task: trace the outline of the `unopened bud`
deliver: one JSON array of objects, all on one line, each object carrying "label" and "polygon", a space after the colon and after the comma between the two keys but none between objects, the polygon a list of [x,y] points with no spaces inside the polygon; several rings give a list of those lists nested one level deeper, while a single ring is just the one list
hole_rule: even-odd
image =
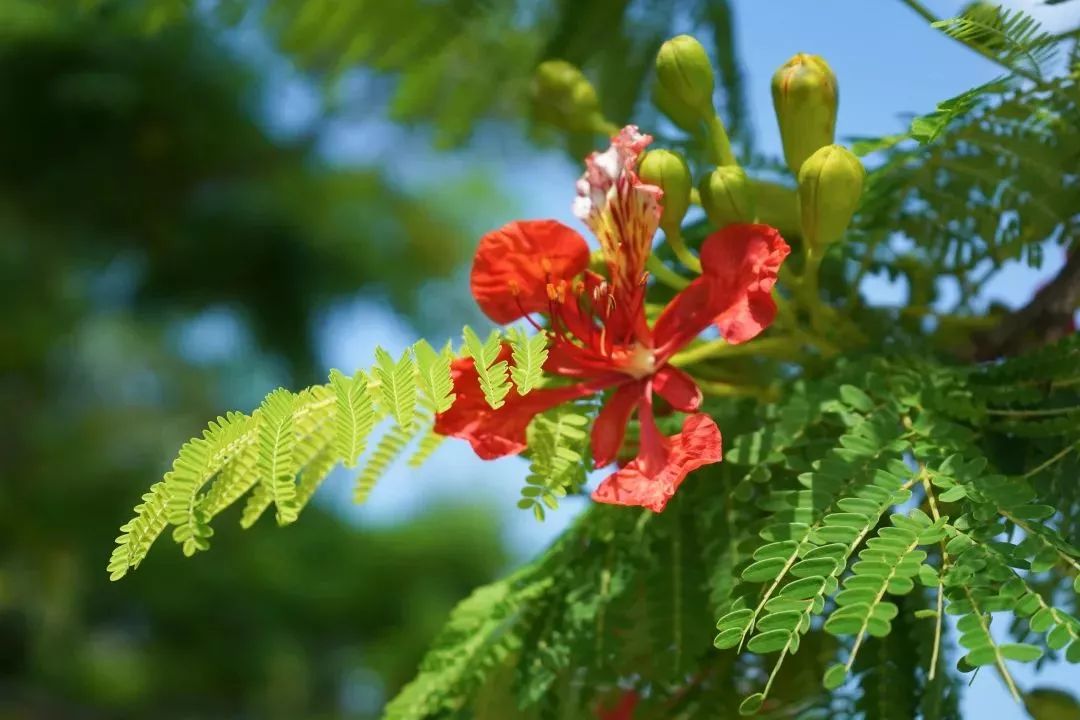
[{"label": "unopened bud", "polygon": [[533,77],[532,92],[535,116],[542,121],[572,132],[592,132],[601,127],[604,122],[594,87],[576,65],[560,60],[550,60],[539,64]]},{"label": "unopened bud", "polygon": [[671,101],[683,106],[683,115],[687,111],[695,113],[698,117],[706,117],[714,113],[712,102],[714,87],[713,71],[705,49],[696,39],[688,35],[681,35],[664,42],[658,53],[656,61],[657,82],[662,87],[661,94]]},{"label": "unopened bud", "polygon": [[703,118],[695,109],[686,105],[672,96],[666,88],[657,81],[653,86],[652,96],[653,104],[677,126],[688,133],[695,135],[701,131]]},{"label": "unopened bud", "polygon": [[753,222],[755,218],[754,196],[750,181],[743,169],[737,165],[719,166],[701,180],[699,190],[701,202],[711,225],[719,229],[731,224]]},{"label": "unopened bud", "polygon": [[775,111],[780,129],[786,163],[793,173],[797,175],[802,164],[814,151],[833,142],[834,138],[838,99],[838,90],[835,75],[826,62],[817,55],[797,54],[786,63],[773,75],[772,90]]},{"label": "unopened bud", "polygon": [[657,149],[648,152],[640,162],[638,168],[638,174],[643,181],[661,188],[663,192],[660,226],[667,231],[672,228],[678,228],[690,205],[691,181],[690,171],[686,162],[678,153],[663,149]]},{"label": "unopened bud", "polygon": [[861,196],[865,174],[865,169],[857,157],[844,147],[837,145],[828,145],[815,151],[803,164],[798,174],[798,190],[803,238],[811,252],[819,253],[829,244],[841,238],[851,221]]}]

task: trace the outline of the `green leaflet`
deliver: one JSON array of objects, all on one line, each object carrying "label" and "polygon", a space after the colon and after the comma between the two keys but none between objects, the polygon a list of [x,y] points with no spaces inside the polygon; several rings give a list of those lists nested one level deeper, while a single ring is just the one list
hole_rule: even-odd
[{"label": "green leaflet", "polygon": [[526,395],[539,385],[542,379],[543,367],[548,357],[547,338],[545,333],[539,332],[529,335],[519,330],[515,330],[508,335],[512,351],[513,365],[510,369],[510,374],[519,395]]},{"label": "green leaflet", "polygon": [[404,351],[399,359],[395,362],[390,354],[380,347],[376,347],[375,352],[376,363],[373,369],[374,375],[378,382],[381,411],[392,415],[399,426],[405,429],[411,429],[416,409],[417,397],[417,383],[416,370],[409,351]]},{"label": "green leaflet", "polygon": [[[358,476],[357,496],[364,499],[377,480],[416,434],[424,435],[409,462],[414,467],[423,463],[445,439],[432,431],[433,414],[447,410],[453,401],[450,345],[438,353],[423,341],[404,354],[396,361],[380,347],[376,349],[376,366],[368,372],[360,370],[351,377],[332,369],[328,384],[308,387],[295,394],[281,388],[270,393],[251,416],[232,411],[210,423],[202,435],[184,444],[172,468],[135,509],[135,517],[123,526],[107,568],[112,578],[118,580],[142,561],[154,540],[170,524],[174,526],[173,537],[187,555],[208,548],[213,531],[209,523],[214,517],[246,496],[240,520],[241,527],[251,527],[269,506],[275,506],[278,523],[290,524],[336,464],[356,465],[375,426],[390,417],[390,425]],[[371,376],[377,377],[377,404],[371,390]],[[497,352],[498,336],[487,344]]]},{"label": "green leaflet", "polygon": [[166,511],[168,499],[166,480],[153,484],[147,493],[142,496],[142,502],[135,507],[136,516],[120,527],[121,535],[116,538],[116,545],[110,557],[107,569],[110,574],[110,579],[114,581],[124,577],[129,570],[135,569],[146,555],[153,542],[168,525]]},{"label": "green leaflet", "polygon": [[487,339],[483,341],[470,327],[464,326],[463,335],[466,353],[473,359],[478,375],[479,384],[487,402],[494,409],[500,408],[505,402],[505,398],[510,389],[510,383],[508,379],[508,363],[505,359],[497,362],[502,346],[502,339],[497,331],[492,330]]},{"label": "green leaflet", "polygon": [[374,425],[375,418],[373,405],[368,389],[368,379],[362,371],[358,371],[353,377],[347,377],[336,369],[332,369],[329,378],[336,400],[335,435],[335,452],[347,467],[355,466],[365,447],[365,442]]},{"label": "green leaflet", "polygon": [[399,425],[392,428],[380,439],[364,467],[357,477],[354,488],[353,499],[358,505],[364,503],[378,480],[395,460],[401,455],[405,448],[417,432],[412,428],[407,428]]},{"label": "green leaflet", "polygon": [[530,467],[518,504],[519,508],[532,511],[537,520],[543,520],[547,509],[553,510],[557,508],[559,499],[585,483],[585,458],[588,451],[589,436],[587,430],[589,419],[577,406],[571,404],[555,408],[535,418],[529,429]]},{"label": "green leaflet", "polygon": [[412,347],[416,359],[418,383],[421,391],[423,404],[435,413],[444,412],[450,408],[455,398],[451,374],[452,352],[449,345],[441,352],[437,351],[425,340],[420,340]]},{"label": "green leaflet", "polygon": [[296,395],[281,387],[265,398],[259,409],[259,453],[258,468],[261,484],[275,505],[278,524],[287,524],[297,519],[298,511],[295,504],[296,488],[293,478],[296,468],[293,451],[296,444],[293,426],[293,411],[296,405]]},{"label": "green leaflet", "polygon": [[982,49],[992,55],[999,63],[1013,68],[1018,74],[1028,72],[1040,77],[1044,72],[1043,66],[1051,62],[1056,54],[1057,46],[1056,38],[1050,33],[1044,32],[1036,20],[1023,12],[1001,8],[990,18],[967,14],[933,23],[933,27],[962,42]]}]

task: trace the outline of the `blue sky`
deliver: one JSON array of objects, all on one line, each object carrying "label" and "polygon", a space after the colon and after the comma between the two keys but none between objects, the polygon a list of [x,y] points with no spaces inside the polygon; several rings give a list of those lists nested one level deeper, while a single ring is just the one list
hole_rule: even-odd
[{"label": "blue sky", "polygon": [[[924,21],[899,2],[888,0],[736,0],[735,5],[739,52],[746,74],[747,95],[759,149],[779,156],[779,135],[773,120],[769,83],[773,71],[797,51],[823,55],[836,71],[840,85],[839,137],[885,134],[904,129],[907,114],[929,112],[938,102],[1001,74],[996,66],[927,27]],[[573,184],[581,169],[558,152],[542,153],[511,141],[488,143],[453,154],[436,154],[407,133],[387,124],[337,125],[322,140],[322,151],[334,162],[387,164],[406,185],[421,189],[480,169],[494,175],[507,202],[475,219],[478,233],[522,217],[551,217],[577,226],[570,212]],[[364,523],[401,522],[429,504],[444,499],[484,499],[506,517],[506,536],[519,558],[528,558],[546,545],[586,503],[582,500],[567,502],[542,525],[514,507],[525,467],[516,457],[488,463],[478,461],[464,443],[448,441],[423,471],[396,468],[377,486],[366,506],[353,509],[348,503],[350,477],[340,472],[322,495],[325,502],[339,502]],[[359,300],[334,309],[326,316],[322,332],[325,366],[349,369],[370,364],[375,343],[397,352],[415,340],[415,332],[377,302]],[[314,110],[313,91],[286,73],[267,99],[272,121],[282,133],[306,123]],[[965,696],[965,708],[971,718],[1023,718],[1027,715],[1011,701],[1000,681],[991,672],[982,672]],[[1018,265],[1005,272],[989,287],[989,296],[1014,306],[1025,302],[1036,288],[1054,273],[1058,262],[1051,252],[1042,271]],[[1074,666],[1049,667],[1036,683],[1025,667],[1015,666],[1017,682],[1025,689],[1037,685],[1080,686],[1080,671]],[[1076,18],[1075,2],[1048,8],[1030,0],[1017,0],[1005,4],[1030,10],[1051,29],[1060,29]],[[872,278],[864,290],[876,302],[896,301],[903,290]],[[955,15],[963,2],[928,0],[926,4],[941,17]],[[439,291],[463,307],[469,302],[464,281]]]}]

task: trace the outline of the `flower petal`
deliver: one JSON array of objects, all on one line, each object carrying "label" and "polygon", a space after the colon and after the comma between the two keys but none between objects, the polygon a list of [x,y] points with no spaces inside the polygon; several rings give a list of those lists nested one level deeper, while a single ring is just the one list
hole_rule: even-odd
[{"label": "flower petal", "polygon": [[480,307],[486,315],[499,324],[509,323],[529,313],[543,311],[548,307],[547,284],[570,279],[584,271],[589,264],[589,249],[583,238],[574,230],[554,220],[512,222],[484,236],[479,243],[471,273],[471,291]]},{"label": "flower petal", "polygon": [[658,470],[654,467],[655,461],[642,455],[604,480],[592,495],[593,499],[599,502],[631,506],[642,506],[660,513],[682,483],[688,473],[695,469],[721,460],[721,435],[714,421],[707,414],[699,413],[687,417],[679,434],[666,439],[663,458],[664,464]]},{"label": "flower petal", "polygon": [[653,138],[639,132],[636,126],[630,125],[625,127],[614,137],[608,150],[601,153],[594,152],[586,160],[586,171],[577,184],[577,195],[573,207],[574,213],[596,234],[607,261],[618,304],[627,304],[641,283],[646,260],[651,252],[653,239],[659,225],[662,193],[659,187],[643,183],[635,173],[638,157]]},{"label": "flower petal", "polygon": [[595,468],[603,467],[614,461],[623,442],[628,422],[644,390],[644,381],[637,381],[619,386],[603,406],[594,423],[591,435],[592,454]]},{"label": "flower petal", "polygon": [[[519,453],[526,448],[526,430],[530,421],[537,414],[568,401],[595,393],[610,385],[612,381],[581,383],[565,387],[536,389],[523,397],[512,391],[506,397],[505,404],[498,409],[490,408],[480,387],[474,363],[470,357],[453,360],[451,371],[456,397],[450,409],[436,415],[434,431],[442,435],[462,438],[469,442],[478,456],[486,460]],[[504,344],[497,361],[510,360],[511,352],[509,345]]]},{"label": "flower petal", "polygon": [[664,361],[696,337],[711,324],[717,324],[726,340],[734,344],[746,341],[757,335],[774,320],[776,309],[771,293],[779,268],[791,249],[776,230],[768,225],[735,224],[709,236],[702,245],[700,255],[704,273],[671,300],[653,326],[658,361]]},{"label": "flower petal", "polygon": [[776,313],[776,306],[771,296],[780,266],[790,252],[790,248],[775,228],[760,224],[737,224],[729,226],[707,238],[702,245],[700,254],[704,275],[710,279],[710,290],[714,294],[713,305],[718,309],[715,321],[725,339],[734,345],[755,337],[772,323]]},{"label": "flower petal", "polygon": [[666,365],[655,374],[652,381],[654,390],[676,410],[683,412],[695,412],[700,407],[702,400],[702,392],[691,376],[675,367]]},{"label": "flower petal", "polygon": [[596,714],[598,720],[632,720],[634,711],[640,700],[640,696],[633,688],[622,692],[615,705],[609,708],[601,704],[596,707]]}]

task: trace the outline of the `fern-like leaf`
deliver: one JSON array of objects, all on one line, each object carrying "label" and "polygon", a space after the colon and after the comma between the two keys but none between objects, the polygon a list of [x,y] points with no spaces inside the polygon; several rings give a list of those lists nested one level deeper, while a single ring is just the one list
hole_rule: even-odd
[{"label": "fern-like leaf", "polygon": [[276,508],[277,521],[281,524],[293,522],[297,516],[295,503],[296,487],[293,479],[296,467],[293,453],[295,445],[293,414],[296,404],[296,395],[283,388],[279,388],[268,395],[260,407],[259,459],[258,466],[261,482]]},{"label": "fern-like leaf", "polygon": [[451,363],[452,355],[448,346],[443,352],[436,351],[426,340],[421,340],[413,346],[417,366],[418,378],[423,402],[433,413],[442,413],[450,408],[455,398],[451,374]]},{"label": "fern-like leaf", "polygon": [[348,468],[354,466],[364,450],[366,439],[374,425],[374,409],[368,389],[368,378],[363,372],[359,371],[351,378],[334,369],[329,374],[330,384],[336,397],[335,440],[335,452]]},{"label": "fern-like leaf", "polygon": [[496,362],[502,348],[502,341],[498,332],[493,330],[484,342],[468,325],[463,328],[463,337],[466,351],[473,360],[478,374],[479,384],[487,402],[494,410],[502,407],[505,402],[505,398],[510,389],[510,383],[508,379],[508,362],[504,360]]},{"label": "fern-like leaf", "polygon": [[358,476],[355,484],[353,498],[354,502],[358,504],[364,503],[380,477],[385,473],[388,468],[402,453],[415,434],[415,430],[400,425],[396,425],[380,438],[365,466]]},{"label": "fern-like leaf", "polygon": [[1040,77],[1044,75],[1044,66],[1051,61],[1056,53],[1057,40],[1053,34],[1043,31],[1038,21],[1020,10],[1008,10],[998,7],[995,12],[984,14],[966,13],[960,16],[936,22],[931,25],[954,39],[981,50],[1003,65],[1011,68],[1020,74],[1030,72]]},{"label": "fern-like leaf", "polygon": [[380,399],[384,411],[392,415],[399,426],[406,429],[412,429],[416,408],[417,385],[416,372],[409,350],[404,351],[399,359],[395,362],[391,355],[379,346],[375,351],[376,362],[373,371],[379,385]]},{"label": "fern-like leaf", "polygon": [[145,557],[152,544],[168,524],[167,516],[168,494],[166,481],[161,481],[151,486],[149,491],[142,496],[142,502],[134,508],[136,515],[120,528],[122,534],[116,538],[116,546],[111,554],[107,569],[111,580],[118,580],[126,575],[128,571],[136,568]]},{"label": "fern-like leaf", "polygon": [[510,369],[510,374],[519,395],[526,395],[539,385],[542,379],[543,367],[548,357],[547,338],[542,331],[529,336],[519,330],[508,335],[512,351],[513,365]]}]

